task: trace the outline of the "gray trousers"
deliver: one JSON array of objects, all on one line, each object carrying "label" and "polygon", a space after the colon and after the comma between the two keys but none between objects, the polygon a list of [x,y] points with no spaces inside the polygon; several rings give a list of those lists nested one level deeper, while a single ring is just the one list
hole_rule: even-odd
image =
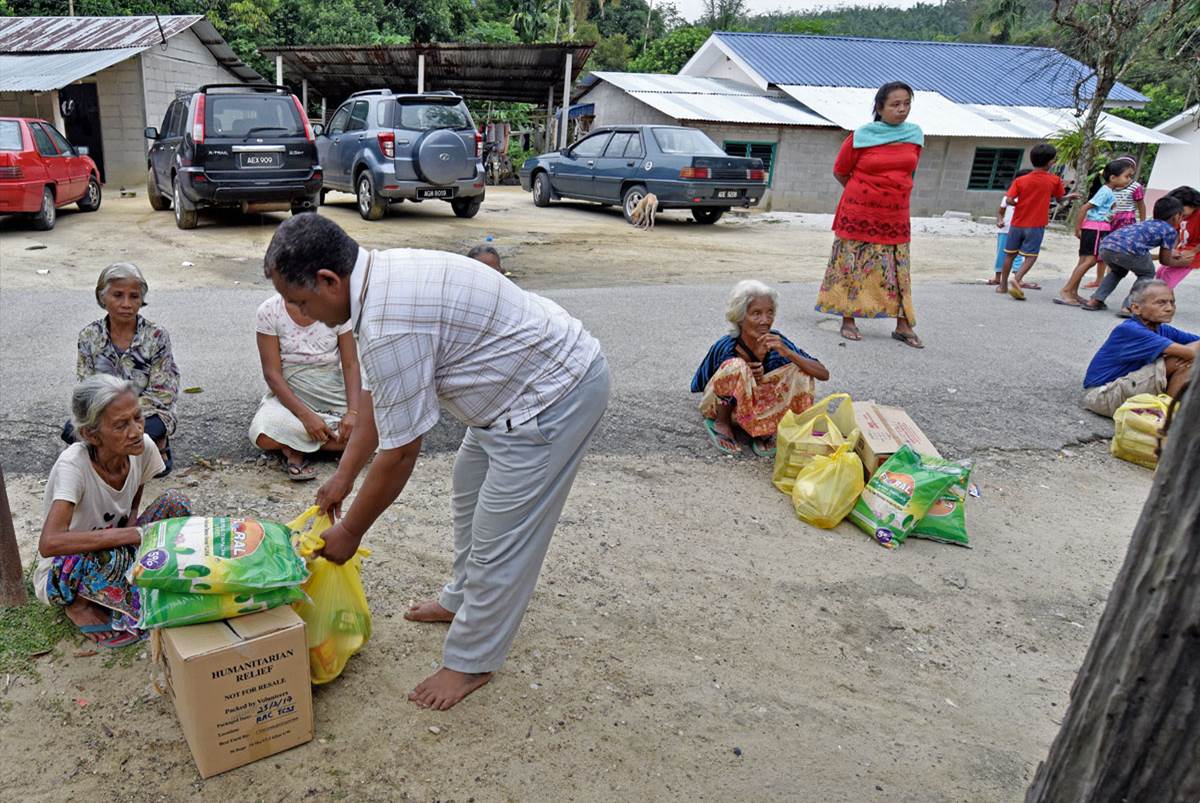
[{"label": "gray trousers", "polygon": [[445,640],[443,666],[456,671],[474,673],[497,670],[505,660],[535,586],[548,547],[583,456],[609,402],[612,381],[604,355],[597,357],[579,383],[566,395],[532,420],[508,429],[503,421],[488,428],[468,428],[456,457],[453,472],[452,510],[455,554],[452,577],[439,596],[439,604],[456,614]]},{"label": "gray trousers", "polygon": [[[1131,272],[1135,274],[1135,282],[1144,279],[1154,278],[1156,272],[1153,260],[1149,254],[1129,254],[1113,252],[1104,250],[1102,240],[1099,258],[1108,265],[1108,269],[1098,289],[1092,296],[1092,300],[1103,302],[1116,288],[1123,279]],[[1129,300],[1127,295],[1121,307],[1128,308]]]}]

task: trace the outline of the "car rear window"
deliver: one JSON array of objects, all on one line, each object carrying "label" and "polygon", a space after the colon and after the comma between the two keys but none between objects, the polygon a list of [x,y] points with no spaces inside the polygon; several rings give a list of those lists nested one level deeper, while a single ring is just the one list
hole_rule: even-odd
[{"label": "car rear window", "polygon": [[461,101],[456,104],[417,101],[398,103],[399,119],[397,127],[410,130],[429,130],[442,128],[465,129],[473,127],[466,105]]},{"label": "car rear window", "polygon": [[268,95],[245,96],[241,95],[227,96],[209,94],[206,100],[206,135],[213,137],[247,137],[253,135],[267,137],[304,136],[304,129],[295,103],[290,96]]},{"label": "car rear window", "polygon": [[0,150],[13,151],[21,151],[23,147],[21,131],[19,122],[14,120],[0,120]]},{"label": "car rear window", "polygon": [[713,143],[703,132],[692,129],[680,129],[658,128],[653,130],[653,135],[661,151],[666,154],[688,154],[718,156],[726,156],[725,152]]}]

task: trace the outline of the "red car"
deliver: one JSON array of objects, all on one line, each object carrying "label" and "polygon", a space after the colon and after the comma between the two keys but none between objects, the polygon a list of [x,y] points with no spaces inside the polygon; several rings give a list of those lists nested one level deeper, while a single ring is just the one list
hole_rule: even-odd
[{"label": "red car", "polygon": [[0,214],[26,214],[31,216],[34,229],[49,230],[55,225],[57,208],[75,202],[82,211],[96,211],[101,205],[101,183],[97,167],[84,148],[74,148],[58,130],[43,120],[31,118],[0,117]]}]

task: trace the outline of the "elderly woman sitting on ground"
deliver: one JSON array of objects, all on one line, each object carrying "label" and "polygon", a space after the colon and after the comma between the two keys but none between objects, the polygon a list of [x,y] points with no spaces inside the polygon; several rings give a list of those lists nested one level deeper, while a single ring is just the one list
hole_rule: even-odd
[{"label": "elderly woman sitting on ground", "polygon": [[[143,318],[139,311],[146,305],[147,283],[140,270],[132,263],[116,263],[105,267],[99,275],[95,292],[96,301],[106,312],[105,317],[90,324],[79,333],[76,373],[78,381],[97,374],[106,374],[132,382],[144,420],[144,428],[163,457],[163,474],[168,473],[172,466],[169,438],[176,430],[176,405],[180,379],[167,330]],[[73,444],[78,436],[69,419],[60,435],[67,444]]]},{"label": "elderly woman sitting on ground", "polygon": [[354,337],[349,321],[336,331],[318,321],[306,317],[276,294],[259,306],[256,320],[257,342],[263,374],[269,390],[262,400],[249,429],[250,440],[261,449],[280,451],[289,477],[293,481],[311,480],[317,475],[307,456],[320,450],[339,452],[344,450],[356,421],[361,378]]},{"label": "elderly woman sitting on ground", "polygon": [[828,380],[829,372],[824,365],[772,328],[777,309],[778,292],[760,282],[746,279],[735,286],[728,301],[726,316],[732,331],[714,343],[693,377],[691,391],[704,393],[700,406],[710,440],[720,451],[729,454],[740,453],[738,429],[749,436],[753,453],[762,456],[773,456],[778,423],[787,411],[802,412],[813,404],[814,380]]},{"label": "elderly woman sitting on ground", "polygon": [[150,436],[145,433],[142,407],[135,383],[100,373],[84,380],[73,391],[71,407],[77,441],[60,455],[51,470],[44,492],[44,522],[38,545],[39,560],[33,580],[36,595],[44,604],[62,606],[67,617],[90,639],[110,648],[137,642],[144,634],[135,626],[141,609],[138,590],[126,578],[142,536],[138,528],[156,520],[191,515],[188,498],[169,490],[140,510],[146,480],[162,472],[164,461]]}]

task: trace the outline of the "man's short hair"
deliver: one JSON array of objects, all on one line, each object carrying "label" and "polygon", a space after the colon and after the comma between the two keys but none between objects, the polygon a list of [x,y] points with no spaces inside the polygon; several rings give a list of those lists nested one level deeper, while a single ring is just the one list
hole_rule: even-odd
[{"label": "man's short hair", "polygon": [[1165,221],[1169,220],[1176,215],[1182,213],[1183,209],[1183,205],[1177,198],[1167,195],[1156,200],[1153,210],[1153,216],[1155,220]]},{"label": "man's short hair", "polygon": [[1030,161],[1036,167],[1045,167],[1051,163],[1057,156],[1057,150],[1052,144],[1043,142],[1032,147],[1030,151]]},{"label": "man's short hair", "polygon": [[276,273],[288,284],[303,287],[314,287],[318,271],[326,269],[344,277],[350,275],[358,258],[359,246],[342,228],[332,221],[314,212],[294,215],[279,226],[268,247],[264,260],[264,274],[270,280]]},{"label": "man's short hair", "polygon": [[1148,293],[1155,289],[1162,288],[1171,289],[1169,284],[1162,280],[1154,278],[1138,280],[1133,286],[1130,292],[1130,302],[1141,304]]},{"label": "man's short hair", "polygon": [[493,246],[487,245],[478,245],[473,247],[467,252],[466,256],[473,259],[478,259],[483,255],[489,255],[495,257],[498,263],[500,260],[500,256],[498,252]]}]

